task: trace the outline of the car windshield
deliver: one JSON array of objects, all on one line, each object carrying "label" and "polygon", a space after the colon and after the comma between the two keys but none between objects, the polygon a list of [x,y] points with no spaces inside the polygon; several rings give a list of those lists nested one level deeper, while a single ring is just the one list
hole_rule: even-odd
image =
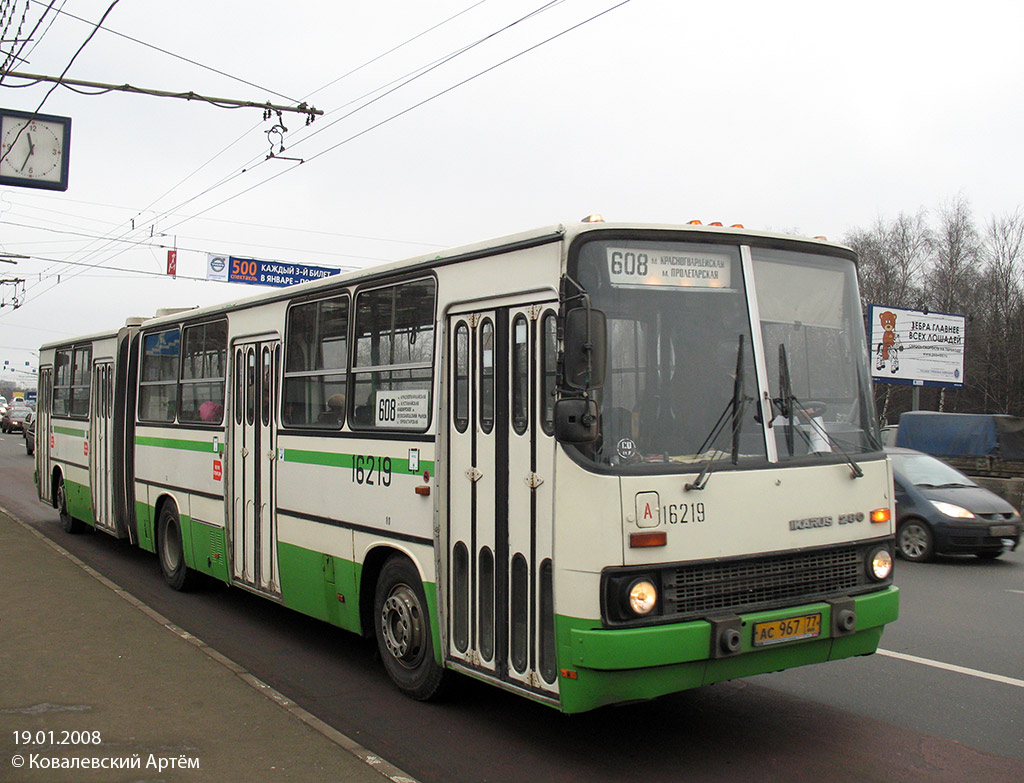
[{"label": "car windshield", "polygon": [[923,454],[889,454],[894,470],[913,485],[923,487],[976,486],[974,482],[966,476],[943,462],[929,455]]}]

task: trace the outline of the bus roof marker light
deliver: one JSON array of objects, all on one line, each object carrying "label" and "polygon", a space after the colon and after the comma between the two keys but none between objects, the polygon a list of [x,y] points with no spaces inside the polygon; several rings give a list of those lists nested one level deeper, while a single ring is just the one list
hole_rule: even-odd
[{"label": "bus roof marker light", "polygon": [[585,217],[580,221],[583,223],[600,223],[605,222],[604,218],[601,214],[595,213]]},{"label": "bus roof marker light", "polygon": [[688,220],[688,225],[703,225],[701,221],[699,220],[690,220],[689,222]]}]

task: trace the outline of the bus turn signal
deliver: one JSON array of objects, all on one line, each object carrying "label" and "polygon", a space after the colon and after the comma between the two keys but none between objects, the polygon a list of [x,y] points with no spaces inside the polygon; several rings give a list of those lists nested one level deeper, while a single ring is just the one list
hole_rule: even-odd
[{"label": "bus turn signal", "polygon": [[630,548],[655,547],[666,546],[667,542],[667,534],[664,532],[651,532],[647,533],[630,533]]}]

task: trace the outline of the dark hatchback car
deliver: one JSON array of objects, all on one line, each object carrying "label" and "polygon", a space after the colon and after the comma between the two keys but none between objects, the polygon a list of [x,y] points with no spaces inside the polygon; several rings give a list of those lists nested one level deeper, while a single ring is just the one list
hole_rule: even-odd
[{"label": "dark hatchback car", "polygon": [[897,551],[902,558],[911,561],[928,561],[938,554],[972,554],[984,558],[996,558],[1006,551],[1016,549],[1022,533],[1022,517],[1010,503],[935,457],[909,449],[889,447],[886,451],[893,465],[895,483]]}]

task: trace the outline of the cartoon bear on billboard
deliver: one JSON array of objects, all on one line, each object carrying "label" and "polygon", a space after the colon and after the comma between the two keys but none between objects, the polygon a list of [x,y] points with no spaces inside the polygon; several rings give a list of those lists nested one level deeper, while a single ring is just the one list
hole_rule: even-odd
[{"label": "cartoon bear on billboard", "polygon": [[878,344],[876,356],[876,370],[882,370],[886,362],[890,362],[890,373],[895,374],[899,369],[898,352],[902,351],[903,347],[896,333],[896,327],[897,315],[889,311],[880,314],[879,318],[883,331],[882,339]]}]

